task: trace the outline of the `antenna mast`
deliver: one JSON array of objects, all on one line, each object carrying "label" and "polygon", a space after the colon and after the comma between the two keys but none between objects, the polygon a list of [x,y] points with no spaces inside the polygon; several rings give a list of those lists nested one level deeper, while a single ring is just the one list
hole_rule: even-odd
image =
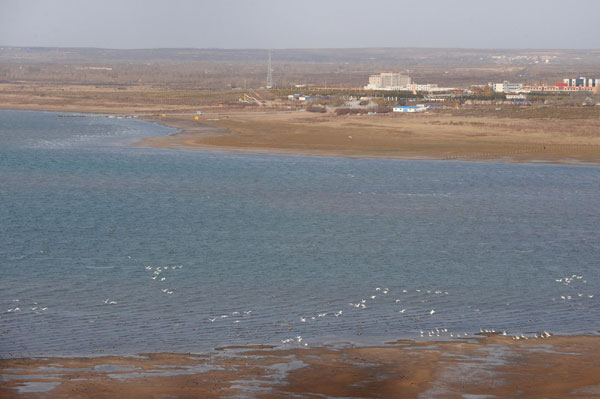
[{"label": "antenna mast", "polygon": [[271,89],[273,87],[272,74],[272,64],[271,60],[272,56],[272,51],[273,50],[269,49],[268,58],[268,63],[267,76],[266,87],[267,89]]}]

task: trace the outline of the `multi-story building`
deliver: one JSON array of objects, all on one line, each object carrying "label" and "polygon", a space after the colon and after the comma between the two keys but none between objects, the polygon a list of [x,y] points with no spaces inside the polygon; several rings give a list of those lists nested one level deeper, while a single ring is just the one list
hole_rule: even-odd
[{"label": "multi-story building", "polygon": [[377,88],[382,87],[381,82],[381,76],[379,75],[371,75],[369,78],[369,84],[365,87],[368,88],[373,88],[373,89]]},{"label": "multi-story building", "polygon": [[580,77],[578,78],[573,78],[565,79],[564,78],[563,83],[568,85],[570,87],[600,87],[600,79],[596,78],[596,79],[592,78]]},{"label": "multi-story building", "polygon": [[397,72],[387,72],[385,73],[381,73],[377,75],[371,75],[369,78],[369,84],[363,88],[367,90],[409,91],[416,92],[420,91],[435,92],[451,91],[455,88],[450,88],[440,87],[436,84],[418,84],[412,81],[410,77]]},{"label": "multi-story building", "polygon": [[369,79],[369,84],[364,89],[379,90],[409,90],[411,83],[411,79],[409,76],[401,74],[400,72],[385,72],[378,75],[371,75]]}]

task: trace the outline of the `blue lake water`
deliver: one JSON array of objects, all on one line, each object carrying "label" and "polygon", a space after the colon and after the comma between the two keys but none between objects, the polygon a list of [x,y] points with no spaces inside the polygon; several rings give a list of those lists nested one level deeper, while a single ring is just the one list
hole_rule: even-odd
[{"label": "blue lake water", "polygon": [[200,353],[219,346],[247,344],[314,345],[335,342],[378,343],[397,338],[428,339],[428,331],[442,331],[437,339],[476,334],[481,329],[506,330],[508,334],[532,334],[546,330],[558,334],[598,333],[600,326],[600,168],[581,166],[328,158],[164,150],[130,146],[139,137],[172,134],[172,129],[136,120],[101,117],[60,117],[57,113],[0,111],[0,357],[23,356],[122,354],[163,351]]}]

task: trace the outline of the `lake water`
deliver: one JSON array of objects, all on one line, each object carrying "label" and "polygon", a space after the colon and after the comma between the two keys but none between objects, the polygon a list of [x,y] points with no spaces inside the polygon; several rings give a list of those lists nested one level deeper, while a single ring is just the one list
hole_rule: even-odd
[{"label": "lake water", "polygon": [[286,347],[341,342],[371,344],[397,338],[424,339],[451,339],[489,329],[515,334],[532,334],[546,330],[556,334],[597,333],[600,320],[600,168],[581,166],[328,158],[151,149],[129,145],[139,137],[171,134],[174,130],[137,120],[100,117],[60,117],[57,113],[0,111],[0,357],[28,356],[122,354],[163,351],[200,353],[222,345],[277,344]]}]

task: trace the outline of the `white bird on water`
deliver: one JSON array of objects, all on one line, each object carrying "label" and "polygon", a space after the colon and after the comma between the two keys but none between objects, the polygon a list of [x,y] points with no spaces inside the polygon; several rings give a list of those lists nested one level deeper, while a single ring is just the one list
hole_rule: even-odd
[{"label": "white bird on water", "polygon": [[431,316],[432,315],[435,314],[435,310],[433,309],[429,312]]}]

